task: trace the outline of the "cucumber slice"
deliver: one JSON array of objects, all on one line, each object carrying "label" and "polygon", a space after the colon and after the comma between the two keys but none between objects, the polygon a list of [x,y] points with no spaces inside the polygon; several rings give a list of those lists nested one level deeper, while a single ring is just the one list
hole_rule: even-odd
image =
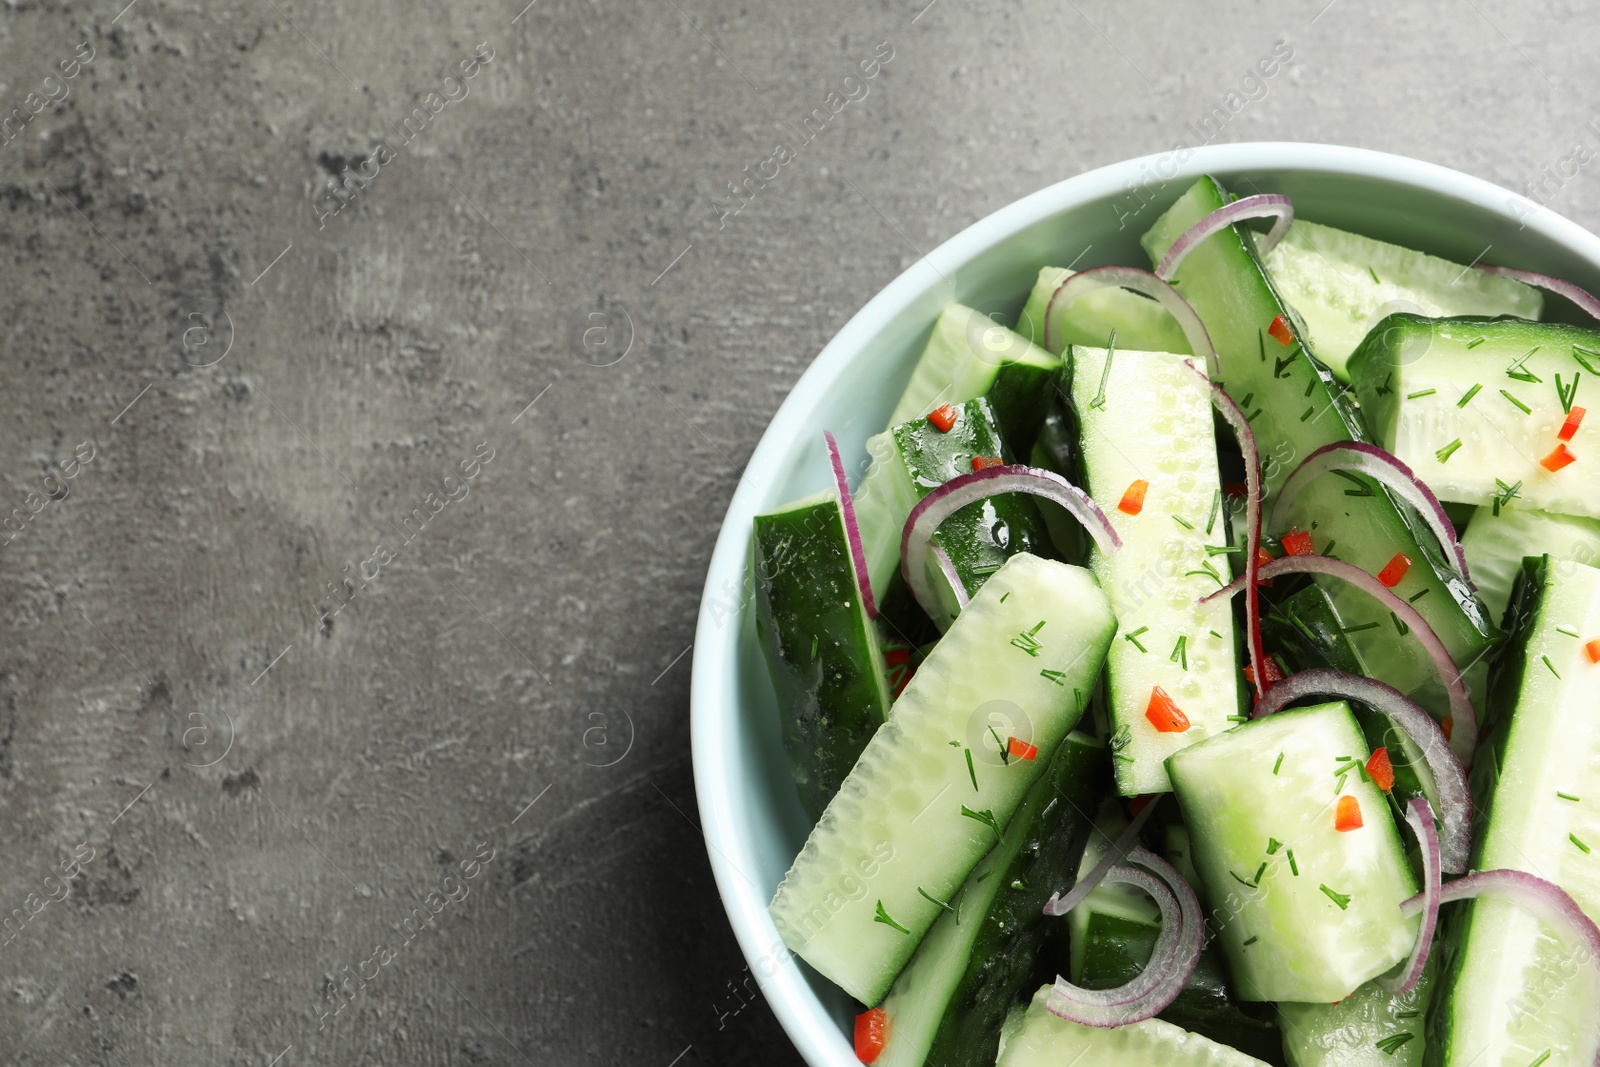
[{"label": "cucumber slice", "polygon": [[1304,322],[1309,347],[1341,380],[1349,381],[1345,363],[1371,327],[1390,312],[1409,311],[1432,317],[1513,315],[1537,320],[1544,304],[1540,291],[1522,283],[1399,246],[1297,218],[1283,239],[1264,259],[1275,285]]},{"label": "cucumber slice", "polygon": [[[1508,611],[1514,629],[1491,682],[1494,706],[1515,708],[1508,721],[1499,723],[1474,767],[1473,794],[1483,814],[1475,849],[1473,869],[1513,868],[1530,871],[1563,887],[1592,919],[1600,916],[1600,776],[1595,755],[1600,749],[1600,717],[1596,713],[1595,687],[1600,671],[1584,654],[1583,643],[1600,633],[1600,570],[1578,563],[1539,557],[1526,560]],[[1504,899],[1479,897],[1447,917],[1447,965],[1440,978],[1445,993],[1434,1008],[1430,1044],[1438,1044],[1443,1067],[1493,1064],[1578,1063],[1577,1052],[1592,1039],[1595,1004],[1600,1001],[1593,963],[1569,939],[1547,929],[1527,911]]]},{"label": "cucumber slice", "polygon": [[[1404,959],[1415,941],[1419,920],[1403,918],[1398,906],[1418,889],[1383,794],[1359,769],[1370,755],[1354,715],[1343,701],[1276,713],[1185,749],[1168,759],[1168,766],[1219,928],[1217,938],[1242,999],[1336,1002]],[[1342,795],[1356,799],[1365,825],[1342,833],[1335,828],[1336,806]]]},{"label": "cucumber slice", "polygon": [[[873,438],[868,446],[879,459],[868,471],[856,497],[858,521],[874,589],[886,589],[899,566],[900,535],[911,509],[922,496],[959,475],[972,472],[974,457],[1011,459],[1011,451],[1002,438],[999,421],[988,399],[982,397],[954,406],[955,421],[946,432],[920,417],[893,427],[883,439]],[[1035,501],[1025,495],[1003,494],[969,505],[952,515],[934,535],[934,542],[948,554],[969,596],[974,595],[992,573],[1011,556],[1024,552],[1051,557],[1055,549]],[[959,609],[952,593],[933,617],[943,629]],[[936,573],[931,586],[942,593],[949,592],[943,576]]]},{"label": "cucumber slice", "polygon": [[[947,902],[998,838],[1060,742],[1080,719],[1116,626],[1108,601],[1088,571],[1024,554],[1013,557],[989,579],[923,663],[851,771],[776,892],[769,910],[786,944],[826,977],[868,1006],[879,1002],[942,910],[929,896]],[[988,744],[986,725],[995,716],[1010,719],[1012,735],[1037,747],[1037,760],[1012,758],[1005,764]]]},{"label": "cucumber slice", "polygon": [[1156,1018],[1116,1028],[1089,1027],[1061,1019],[1045,1007],[1052,987],[1047,985],[1038,989],[1024,1015],[1008,1018],[997,1067],[1118,1067],[1150,1067],[1153,1063],[1166,1067],[1260,1067],[1263,1061]]},{"label": "cucumber slice", "polygon": [[[1267,332],[1280,315],[1296,338],[1304,336],[1262,266],[1249,233],[1237,225],[1214,234],[1193,248],[1178,268],[1174,280],[1201,317],[1218,352],[1225,386],[1250,417],[1262,458],[1264,483],[1271,495],[1290,471],[1316,448],[1335,441],[1370,439],[1360,415],[1330,371],[1297,342],[1285,347]],[[1453,577],[1444,550],[1417,517],[1370,479],[1329,476],[1314,482],[1297,500],[1288,519],[1301,530],[1314,531],[1316,549],[1376,574],[1398,553],[1413,561],[1395,593],[1412,600],[1459,665],[1474,663],[1498,640],[1498,631],[1466,583]],[[1376,676],[1442,716],[1449,706],[1432,664],[1416,641],[1404,641],[1395,622],[1368,595],[1335,580],[1321,580],[1349,626],[1379,625],[1353,632],[1352,639]],[[1142,239],[1154,262],[1189,226],[1228,201],[1217,181],[1205,177],[1188,190]]]},{"label": "cucumber slice", "polygon": [[820,815],[887,714],[890,702],[881,647],[861,600],[838,497],[826,491],[755,518],[753,539],[756,604],[756,630],[778,698],[781,732],[803,808],[814,821]]},{"label": "cucumber slice", "polygon": [[1580,386],[1600,365],[1600,332],[1561,324],[1473,318],[1439,320],[1398,313],[1383,320],[1351,357],[1350,372],[1370,425],[1382,445],[1403,460],[1444,500],[1483,505],[1505,497],[1514,485],[1518,507],[1600,518],[1600,465],[1593,456],[1553,471],[1544,462],[1561,449],[1582,456],[1586,437],[1580,434],[1570,449],[1556,437],[1574,400],[1582,402]]},{"label": "cucumber slice", "polygon": [[1048,922],[1041,909],[1053,891],[1071,885],[1090,823],[1086,814],[1103,788],[1104,746],[1076,731],[1063,740],[1045,775],[1036,782],[1007,828],[1005,843],[994,848],[973,872],[951,904],[956,910],[940,915],[882,1004],[889,1021],[887,1040],[876,1067],[921,1067],[925,1062],[943,1067],[989,1067],[994,1061],[1003,1018],[1026,983]]},{"label": "cucumber slice", "polygon": [[[1242,722],[1232,605],[1223,598],[1203,605],[1199,599],[1231,580],[1227,554],[1208,552],[1208,545],[1227,546],[1210,396],[1182,355],[1073,346],[1070,353],[1071,393],[1080,428],[1080,484],[1099,504],[1124,542],[1112,555],[1092,554],[1092,568],[1111,598],[1123,639],[1114,643],[1107,661],[1107,690],[1117,791],[1127,796],[1171,790],[1164,762],[1172,753]],[[1187,716],[1188,729],[1164,732],[1147,713],[1157,687]],[[1130,515],[1118,506],[1131,484],[1142,480],[1147,487],[1139,513]]]},{"label": "cucumber slice", "polygon": [[[1060,356],[1070,344],[1106,346],[1114,329],[1118,346],[1134,350],[1191,354],[1191,349],[1184,333],[1175,320],[1153,300],[1123,289],[1107,288],[1083,296],[1067,306],[1055,309],[1050,322],[1050,351]],[[1076,272],[1064,268],[1046,267],[1041,269],[1037,281],[1019,318],[1017,330],[1042,346],[1045,338],[1045,313],[1051,298],[1061,284]]]},{"label": "cucumber slice", "polygon": [[[1091,941],[1090,926],[1098,917],[1151,927],[1159,927],[1161,911],[1150,898],[1130,885],[1121,883],[1101,884],[1094,888],[1081,904],[1068,913],[1065,928],[1069,940],[1066,953],[1067,975],[1076,983],[1085,970],[1085,954]],[[1128,825],[1128,820],[1117,800],[1107,799],[1101,805],[1095,819],[1094,830],[1085,846],[1077,873],[1079,880],[1087,875]]]},{"label": "cucumber slice", "polygon": [[911,378],[889,419],[889,427],[921,418],[943,403],[958,404],[988,394],[1004,369],[1014,369],[1022,379],[1045,380],[1059,368],[1059,360],[1024,337],[966,305],[952,304],[941,313]]},{"label": "cucumber slice", "polygon": [[1291,1067],[1423,1067],[1425,1048],[1425,1013],[1433,986],[1434,962],[1430,958],[1415,988],[1403,997],[1395,997],[1374,982],[1364,985],[1339,1004],[1279,1003],[1278,1010],[1284,1051]]},{"label": "cucumber slice", "polygon": [[1526,556],[1547,554],[1557,559],[1593,564],[1600,560],[1600,520],[1562,515],[1534,510],[1515,510],[1503,507],[1497,516],[1492,508],[1480,508],[1467,525],[1461,540],[1478,594],[1497,620],[1504,617],[1512,586]]}]

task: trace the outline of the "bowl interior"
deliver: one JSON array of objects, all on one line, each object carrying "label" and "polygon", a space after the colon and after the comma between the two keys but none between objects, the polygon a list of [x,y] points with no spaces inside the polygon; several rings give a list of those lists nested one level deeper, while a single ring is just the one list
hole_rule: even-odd
[{"label": "bowl interior", "polygon": [[865,438],[882,429],[943,306],[957,300],[1013,323],[1042,266],[1148,265],[1137,239],[1198,175],[1211,172],[1235,193],[1278,192],[1292,196],[1299,216],[1469,263],[1481,261],[1545,271],[1596,291],[1600,283],[1600,241],[1572,223],[1486,182],[1414,160],[1354,149],[1299,144],[1250,144],[1201,148],[1180,161],[1174,153],[1123,162],[1049,187],[980,221],[914,265],[868,304],[820,354],[775,417],[754,453],[728,511],[708,576],[695,645],[692,726],[697,793],[711,860],[729,917],[761,990],[809,1064],[856,1064],[847,1035],[857,1005],[784,949],[765,908],[809,830],[792,787],[778,733],[774,698],[754,632],[748,544],[752,516],[832,484],[820,432],[835,432],[855,484],[866,469]]}]

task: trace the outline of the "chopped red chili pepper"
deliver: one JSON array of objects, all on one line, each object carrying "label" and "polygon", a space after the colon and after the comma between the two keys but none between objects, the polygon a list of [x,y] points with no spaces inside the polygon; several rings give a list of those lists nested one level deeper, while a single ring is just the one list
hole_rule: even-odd
[{"label": "chopped red chili pepper", "polygon": [[[1258,566],[1264,566],[1273,561],[1275,557],[1263,546],[1258,546],[1257,559]],[[1274,579],[1258,579],[1258,585],[1269,587],[1273,585]]]},{"label": "chopped red chili pepper", "polygon": [[1008,738],[1008,754],[1012,756],[1031,761],[1036,759],[1038,752],[1038,747],[1013,736]]},{"label": "chopped red chili pepper", "polygon": [[1565,443],[1559,443],[1555,449],[1540,461],[1542,466],[1552,473],[1558,471],[1576,460],[1577,456],[1568,449]]},{"label": "chopped red chili pepper", "polygon": [[1367,773],[1378,787],[1385,792],[1391,791],[1395,781],[1395,775],[1392,763],[1385,747],[1378,747],[1371,755],[1365,767]]},{"label": "chopped red chili pepper", "polygon": [[887,1014],[883,1008],[873,1008],[856,1016],[854,1032],[854,1048],[857,1058],[863,1063],[870,1064],[876,1061],[884,1047],[887,1039],[888,1019]]},{"label": "chopped red chili pepper", "polygon": [[1246,483],[1242,482],[1230,482],[1222,484],[1222,494],[1230,498],[1241,499],[1246,498],[1248,494],[1248,487]]},{"label": "chopped red chili pepper", "polygon": [[890,686],[892,699],[897,699],[916,671],[911,662],[911,646],[903,641],[897,640],[885,644],[883,650],[887,680]]},{"label": "chopped red chili pepper", "polygon": [[957,412],[952,405],[945,403],[936,408],[927,415],[928,421],[942,433],[948,432],[955,424],[957,420]]},{"label": "chopped red chili pepper", "polygon": [[1127,805],[1128,813],[1132,816],[1138,816],[1155,798],[1156,794],[1143,794],[1132,797],[1128,800]]},{"label": "chopped red chili pepper", "polygon": [[990,468],[1004,465],[1004,461],[1001,457],[975,456],[971,461],[972,470],[975,472]]},{"label": "chopped red chili pepper", "polygon": [[1346,832],[1360,828],[1364,825],[1358,799],[1351,795],[1340,796],[1337,805],[1335,823],[1335,831]]},{"label": "chopped red chili pepper", "polygon": [[1186,715],[1160,686],[1154,686],[1147,706],[1146,717],[1158,732],[1183,732],[1188,730],[1191,724]]},{"label": "chopped red chili pepper", "polygon": [[1600,638],[1595,638],[1587,642],[1584,647],[1585,653],[1592,664],[1600,664]]},{"label": "chopped red chili pepper", "polygon": [[1296,530],[1292,530],[1281,538],[1281,543],[1287,555],[1296,556],[1314,554],[1312,538],[1310,533]]},{"label": "chopped red chili pepper", "polygon": [[1294,343],[1295,338],[1284,315],[1278,314],[1268,328],[1268,333],[1282,345],[1286,347]]},{"label": "chopped red chili pepper", "polygon": [[1129,515],[1138,515],[1142,510],[1149,484],[1147,480],[1140,479],[1132,482],[1125,491],[1118,505],[1118,509]]},{"label": "chopped red chili pepper", "polygon": [[[1284,680],[1285,676],[1274,659],[1270,655],[1266,659],[1266,666],[1265,670],[1268,686]],[[1253,666],[1247,664],[1243,669],[1243,674],[1247,682],[1253,686],[1256,686],[1256,678]]]},{"label": "chopped red chili pepper", "polygon": [[1586,413],[1586,409],[1575,405],[1568,413],[1564,422],[1557,435],[1560,441],[1571,441],[1580,427]]},{"label": "chopped red chili pepper", "polygon": [[1384,567],[1377,576],[1380,582],[1386,587],[1392,589],[1405,577],[1411,566],[1411,559],[1402,553],[1396,553]]},{"label": "chopped red chili pepper", "polygon": [[1446,715],[1441,722],[1441,728],[1448,744],[1452,737],[1454,721],[1453,716]]}]

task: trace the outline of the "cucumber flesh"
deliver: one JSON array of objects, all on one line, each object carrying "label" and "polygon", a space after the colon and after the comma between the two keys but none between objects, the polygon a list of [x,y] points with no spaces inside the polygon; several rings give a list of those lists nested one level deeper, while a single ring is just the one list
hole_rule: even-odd
[{"label": "cucumber flesh", "polygon": [[1278,290],[1301,317],[1311,351],[1343,381],[1348,381],[1347,360],[1371,327],[1391,311],[1408,311],[1432,317],[1513,315],[1537,320],[1543,305],[1542,293],[1530,286],[1407,248],[1299,219],[1264,260]]},{"label": "cucumber flesh", "polygon": [[1278,1012],[1284,1051],[1290,1067],[1423,1067],[1425,1048],[1425,1015],[1433,985],[1434,961],[1430,958],[1415,989],[1401,998],[1394,996],[1375,983],[1366,984],[1338,1004],[1279,1003]]},{"label": "cucumber flesh", "polygon": [[[943,909],[927,897],[948,901],[994,844],[1063,738],[1079,721],[1116,626],[1108,602],[1088,571],[1025,554],[1012,557],[988,580],[920,667],[836,794],[768,906],[783,941],[822,974],[868,1006],[880,1001]],[[1037,747],[1037,760],[1001,759],[987,725],[997,718],[1010,724],[1008,733]]]},{"label": "cucumber flesh", "polygon": [[1477,592],[1496,620],[1502,619],[1509,601],[1511,588],[1526,556],[1547,554],[1556,559],[1593,564],[1600,560],[1600,520],[1504,507],[1497,516],[1492,508],[1480,508],[1466,526],[1461,541]]},{"label": "cucumber flesh", "polygon": [[1046,1005],[1052,987],[1046,984],[1037,991],[1023,1016],[1008,1018],[997,1067],[1118,1067],[1240,1067],[1259,1067],[1263,1061],[1162,1020],[1152,1019],[1126,1026],[1109,1028],[1088,1027],[1062,1019],[1050,1012]]},{"label": "cucumber flesh", "polygon": [[[1406,958],[1415,940],[1419,920],[1403,918],[1398,906],[1418,890],[1384,794],[1358,769],[1370,756],[1357,721],[1344,701],[1272,714],[1182,750],[1169,759],[1168,766],[1219,928],[1217,938],[1241,999],[1336,1002]],[[1365,825],[1343,833],[1335,828],[1335,806],[1342,795],[1356,798]]]},{"label": "cucumber flesh", "polygon": [[1063,741],[1044,776],[1035,784],[1007,828],[1005,840],[978,865],[951,904],[956,910],[941,914],[882,1004],[889,1021],[887,1042],[876,1063],[880,1067],[987,1067],[994,1062],[1002,1019],[1026,983],[1047,922],[1041,910],[1052,892],[1072,883],[1077,859],[1090,827],[1087,811],[1103,788],[1105,748],[1087,735],[1074,732]]},{"label": "cucumber flesh", "polygon": [[[1050,322],[1050,351],[1060,356],[1069,345],[1082,344],[1105,347],[1114,329],[1118,347],[1134,350],[1190,354],[1192,350],[1184,333],[1172,316],[1153,300],[1121,288],[1106,288],[1084,295],[1069,305],[1055,309]],[[1041,269],[1035,286],[1019,318],[1017,330],[1040,346],[1044,343],[1046,310],[1055,291],[1076,272],[1062,268],[1046,267]]]},{"label": "cucumber flesh", "polygon": [[[1557,436],[1573,403],[1582,407],[1595,388],[1591,381],[1600,365],[1600,331],[1553,323],[1532,323],[1517,319],[1432,319],[1397,313],[1383,320],[1361,344],[1349,362],[1353,384],[1378,442],[1408,464],[1444,500],[1483,506],[1506,494],[1504,487],[1516,487],[1515,506],[1600,519],[1600,466],[1590,457],[1552,471],[1544,463],[1562,445]],[[1593,427],[1579,431],[1568,452],[1582,457]]]},{"label": "cucumber flesh", "polygon": [[890,697],[877,630],[866,616],[846,535],[839,499],[827,491],[755,518],[753,535],[757,633],[777,695],[782,736],[802,805],[811,819],[818,818],[889,711]]},{"label": "cucumber flesh", "polygon": [[[1600,918],[1600,727],[1595,700],[1596,670],[1583,652],[1583,642],[1600,633],[1600,569],[1539,556],[1526,561],[1507,612],[1514,631],[1491,682],[1495,707],[1515,707],[1508,720],[1499,722],[1473,769],[1474,799],[1485,813],[1477,835],[1473,870],[1510,868],[1530,871],[1563,887],[1591,918]],[[1578,1064],[1581,1050],[1591,1046],[1599,990],[1593,961],[1562,932],[1552,930],[1509,900],[1485,897],[1449,907],[1445,938],[1447,966],[1440,978],[1444,994],[1433,1011],[1430,1044],[1438,1044],[1442,1067],[1513,1064],[1523,1067],[1544,1055],[1547,1063]]]},{"label": "cucumber flesh", "polygon": [[943,403],[958,404],[988,394],[1005,367],[1025,367],[1043,374],[1054,373],[1060,361],[1027,339],[966,305],[952,304],[941,313],[918,363],[888,422],[890,427],[924,416]]},{"label": "cucumber flesh", "polygon": [[[1208,546],[1227,546],[1209,389],[1180,355],[1074,346],[1070,353],[1071,393],[1080,429],[1080,485],[1094,498],[1122,539],[1122,547],[1110,556],[1094,552],[1091,566],[1111,598],[1121,636],[1108,654],[1107,689],[1117,790],[1124,796],[1164,792],[1171,788],[1164,762],[1172,753],[1243,722],[1231,602],[1222,598],[1202,605],[1201,598],[1231,580],[1227,553],[1209,553]],[[1162,731],[1146,714],[1158,686],[1180,708],[1190,724],[1184,731]],[[1141,511],[1130,515],[1117,506],[1134,481],[1147,483]]]}]

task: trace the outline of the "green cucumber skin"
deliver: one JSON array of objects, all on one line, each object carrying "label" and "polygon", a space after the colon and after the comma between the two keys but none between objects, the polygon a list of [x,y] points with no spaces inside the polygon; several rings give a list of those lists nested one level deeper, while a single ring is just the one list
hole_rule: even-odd
[{"label": "green cucumber skin", "polygon": [[757,633],[778,698],[781,732],[803,808],[815,822],[888,712],[890,702],[876,634],[861,601],[838,500],[830,499],[755,518],[753,535]]},{"label": "green cucumber skin", "polygon": [[1526,556],[1545,554],[1592,565],[1600,561],[1600,520],[1503,507],[1498,515],[1490,507],[1477,509],[1466,526],[1461,543],[1480,596],[1498,623],[1505,617],[1512,587]]},{"label": "green cucumber skin", "polygon": [[1032,815],[1025,827],[1015,826],[1024,841],[999,879],[1001,888],[984,915],[970,952],[970,962],[951,997],[925,1061],[927,1067],[987,1067],[995,1061],[1001,1025],[1030,976],[1051,920],[1041,910],[1052,893],[1070,886],[1075,877],[1077,863],[1092,825],[1088,814],[1105,788],[1105,751],[1098,744],[1078,743],[1069,735],[1046,776],[1035,787],[1024,807]]},{"label": "green cucumber skin", "polygon": [[1025,461],[1030,457],[1050,405],[1050,398],[1062,373],[1060,367],[1042,367],[1034,363],[1010,362],[1000,367],[993,384],[985,395],[992,409],[1009,458]]},{"label": "green cucumber skin", "polygon": [[[1287,348],[1265,333],[1275,316],[1283,315],[1296,339],[1303,332],[1278,292],[1255,249],[1234,226],[1217,233],[1193,248],[1175,273],[1176,284],[1203,320],[1220,357],[1221,383],[1253,420],[1269,500],[1293,468],[1318,447],[1341,440],[1371,441],[1361,414],[1331,371],[1297,341]],[[1452,576],[1444,550],[1411,511],[1382,487],[1364,479],[1373,496],[1353,504],[1344,480],[1329,475],[1308,487],[1290,510],[1291,523],[1304,531],[1316,526],[1318,552],[1332,538],[1340,558],[1376,574],[1397,551],[1414,562],[1403,584],[1406,597],[1428,591],[1415,605],[1459,664],[1474,662],[1499,639],[1499,632],[1468,584]],[[1432,708],[1442,707],[1442,692],[1427,658],[1397,645],[1391,635],[1373,629],[1353,636],[1353,641],[1378,676]],[[1141,240],[1154,263],[1192,223],[1228,202],[1227,194],[1214,178],[1204,177],[1188,190]],[[1363,595],[1329,580],[1336,601],[1351,623],[1389,618]],[[1303,423],[1299,418],[1308,407],[1314,413]]]}]

